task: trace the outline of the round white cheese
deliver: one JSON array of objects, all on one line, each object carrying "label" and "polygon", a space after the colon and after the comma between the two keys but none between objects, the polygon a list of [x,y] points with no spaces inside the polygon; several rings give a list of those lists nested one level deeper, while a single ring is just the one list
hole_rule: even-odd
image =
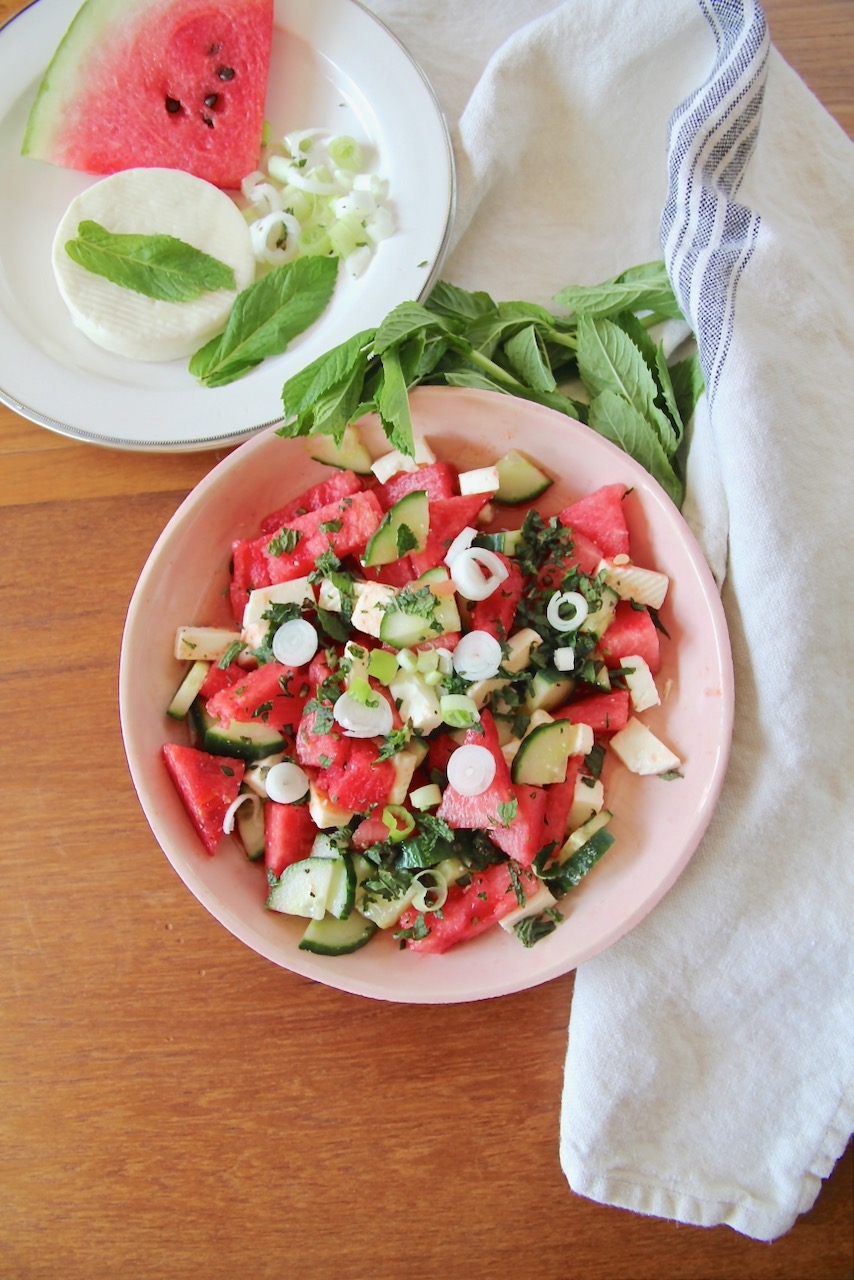
[{"label": "round white cheese", "polygon": [[[71,202],[58,228],[53,242],[52,261],[58,288],[76,326],[95,343],[113,353],[138,360],[163,361],[188,357],[224,328],[238,292],[252,282],[256,268],[248,225],[230,197],[212,184],[182,171],[162,168],[139,168],[121,171],[95,183]],[[75,263],[65,250],[66,241],[76,238],[80,221],[93,220],[114,234],[170,235],[233,267],[237,289],[211,291],[192,301],[176,303],[155,299],[115,284]]]}]

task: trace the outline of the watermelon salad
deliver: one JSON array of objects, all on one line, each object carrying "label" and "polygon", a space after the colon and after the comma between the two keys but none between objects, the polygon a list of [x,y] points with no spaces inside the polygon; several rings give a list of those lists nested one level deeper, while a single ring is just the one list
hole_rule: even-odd
[{"label": "watermelon salad", "polygon": [[187,667],[167,713],[189,726],[187,741],[164,743],[162,756],[206,854],[215,855],[227,834],[259,868],[259,896],[270,909],[305,921],[300,947],[321,954],[348,954],[384,932],[413,952],[440,953],[499,926],[531,946],[562,921],[561,902],[612,845],[611,814],[601,775],[606,752],[634,773],[672,776],[680,759],[643,724],[643,712],[661,701],[656,685],[662,633],[656,616],[670,585],[665,574],[632,562],[623,484],[609,484],[546,515],[550,477],[516,449],[487,466],[463,472],[420,439],[413,459],[394,451],[357,470],[341,469],[264,516],[253,536],[234,539],[229,590],[233,627],[186,624],[177,630],[174,653]]}]

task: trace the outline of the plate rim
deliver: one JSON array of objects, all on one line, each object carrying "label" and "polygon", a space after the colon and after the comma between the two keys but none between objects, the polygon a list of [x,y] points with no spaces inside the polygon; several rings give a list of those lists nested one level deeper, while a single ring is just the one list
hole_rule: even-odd
[{"label": "plate rim", "polygon": [[[0,402],[34,424],[83,443],[134,453],[163,453],[200,452],[238,445],[281,423],[282,416],[274,415],[244,427],[228,428],[202,436],[195,435],[184,439],[153,439],[120,437],[65,421],[27,402],[19,395],[0,384]],[[360,0],[327,0],[327,2],[358,10],[393,46],[420,82],[434,109],[433,123],[442,142],[442,160],[448,191],[448,197],[433,259],[417,293],[416,300],[421,301],[429,294],[440,274],[449,249],[456,211],[457,197],[457,180],[455,158],[450,129],[443,107],[425,70],[399,37]],[[26,6],[0,26],[0,61],[2,61],[3,35],[16,23],[44,0],[31,0]],[[40,352],[48,374],[54,363],[46,352]],[[128,396],[140,393],[132,383],[123,388]],[[313,46],[322,54],[322,46]]]}]

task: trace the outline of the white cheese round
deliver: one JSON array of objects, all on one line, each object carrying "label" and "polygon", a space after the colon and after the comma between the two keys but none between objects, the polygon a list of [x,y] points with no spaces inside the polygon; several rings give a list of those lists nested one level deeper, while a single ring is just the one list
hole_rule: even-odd
[{"label": "white cheese round", "polygon": [[[237,294],[254,280],[255,264],[249,229],[239,209],[225,193],[208,182],[177,169],[139,168],[121,171],[95,183],[71,202],[58,228],[53,242],[52,261],[58,288],[76,326],[96,344],[115,354],[144,361],[165,361],[188,357],[224,328]],[[233,267],[237,289],[210,291],[195,300],[177,303],[154,299],[115,284],[75,263],[64,249],[67,241],[76,237],[80,221],[93,220],[115,234],[170,235]]]}]

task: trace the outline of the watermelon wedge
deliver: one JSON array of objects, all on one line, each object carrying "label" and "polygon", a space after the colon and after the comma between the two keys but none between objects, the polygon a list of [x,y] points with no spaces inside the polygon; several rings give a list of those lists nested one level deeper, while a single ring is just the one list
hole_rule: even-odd
[{"label": "watermelon wedge", "polygon": [[21,153],[66,168],[102,175],[137,167],[164,167],[184,170],[226,190],[239,188],[242,178],[258,166],[273,28],[273,0],[233,0],[218,4],[210,0],[137,0],[132,7],[123,0],[85,0],[56,50],[31,108]]}]

